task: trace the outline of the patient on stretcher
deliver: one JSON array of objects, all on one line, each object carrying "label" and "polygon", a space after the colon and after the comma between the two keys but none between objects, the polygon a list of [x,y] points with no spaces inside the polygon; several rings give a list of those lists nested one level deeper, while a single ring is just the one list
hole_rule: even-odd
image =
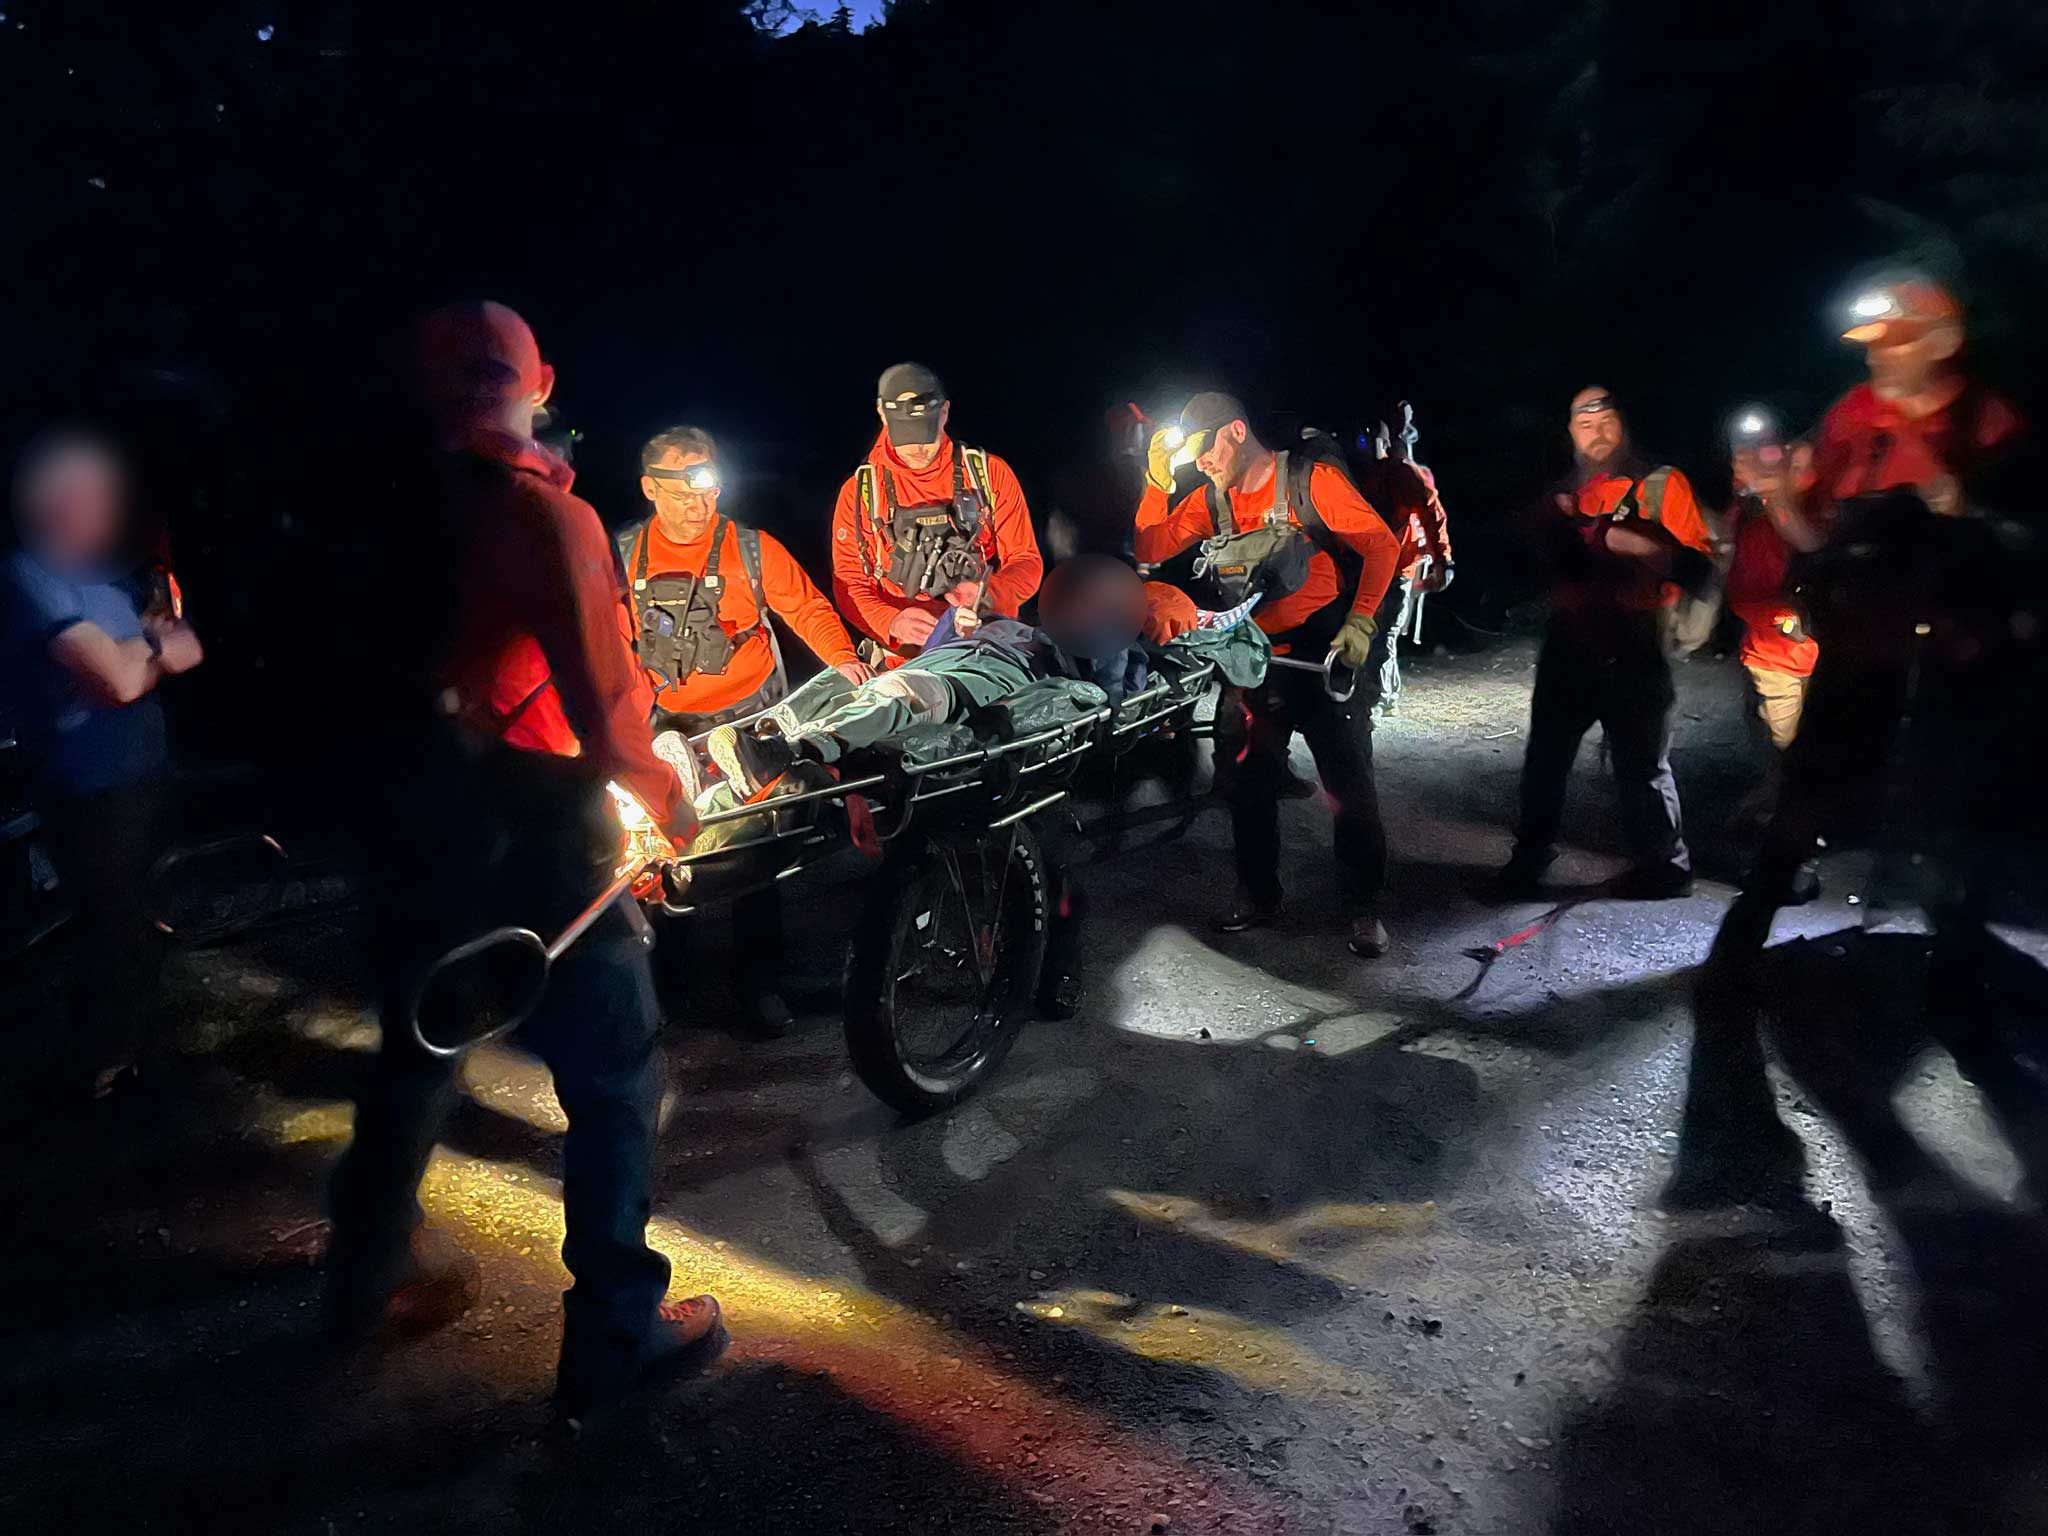
[{"label": "patient on stretcher", "polygon": [[[1236,682],[1256,683],[1264,673],[1265,637],[1251,624],[1200,627],[1192,600],[1169,586],[1143,582],[1127,565],[1105,556],[1081,556],[1063,563],[1048,574],[1039,598],[1039,625],[1001,619],[985,621],[969,635],[956,635],[944,620],[919,656],[857,687],[830,669],[807,682],[760,721],[713,731],[704,749],[725,777],[694,796],[700,816],[827,786],[835,780],[835,766],[851,753],[883,745],[910,760],[930,761],[972,750],[980,741],[967,722],[997,705],[1010,712],[1009,726],[1019,735],[1084,716],[1146,686],[1154,655],[1183,652],[1217,659]],[[691,850],[699,852],[758,836],[765,817],[709,826]],[[689,749],[679,739],[656,744],[673,761]],[[678,766],[688,780],[699,767],[692,761]]]}]

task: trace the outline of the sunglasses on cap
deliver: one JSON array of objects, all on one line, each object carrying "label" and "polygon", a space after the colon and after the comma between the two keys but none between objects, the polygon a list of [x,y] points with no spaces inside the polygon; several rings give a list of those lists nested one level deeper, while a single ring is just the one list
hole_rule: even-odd
[{"label": "sunglasses on cap", "polygon": [[681,488],[700,493],[719,490],[723,484],[716,466],[707,462],[680,468],[650,468],[643,471],[647,476],[658,481],[670,482]]},{"label": "sunglasses on cap", "polygon": [[1618,402],[1612,395],[1599,395],[1573,406],[1570,413],[1574,416],[1580,416],[1616,412],[1620,409]]}]

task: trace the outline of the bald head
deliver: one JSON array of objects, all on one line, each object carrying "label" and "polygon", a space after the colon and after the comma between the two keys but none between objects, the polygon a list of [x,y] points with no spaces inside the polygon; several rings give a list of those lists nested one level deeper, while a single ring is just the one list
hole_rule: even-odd
[{"label": "bald head", "polygon": [[1604,386],[1587,386],[1573,396],[1568,417],[1568,429],[1578,463],[1585,469],[1599,469],[1616,461],[1626,450],[1628,443],[1626,427],[1615,398]]}]

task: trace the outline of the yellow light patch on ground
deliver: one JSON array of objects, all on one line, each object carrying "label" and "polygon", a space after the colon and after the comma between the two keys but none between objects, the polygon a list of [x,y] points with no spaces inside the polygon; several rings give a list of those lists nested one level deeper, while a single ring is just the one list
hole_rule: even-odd
[{"label": "yellow light patch on ground", "polygon": [[1276,1220],[1256,1221],[1213,1215],[1202,1201],[1178,1195],[1109,1189],[1102,1192],[1107,1202],[1146,1225],[1174,1227],[1260,1257],[1320,1270],[1320,1263],[1348,1252],[1392,1240],[1408,1246],[1434,1230],[1436,1203],[1321,1203]]},{"label": "yellow light patch on ground", "polygon": [[[820,1282],[709,1240],[662,1216],[649,1223],[648,1242],[672,1261],[672,1296],[707,1291],[719,1297],[734,1335],[736,1358],[781,1361],[791,1368],[826,1371],[840,1388],[986,1475],[1090,1517],[1091,1529],[1112,1513],[1116,1527],[1163,1503],[1199,1511],[1216,1531],[1278,1532],[1283,1519],[1250,1487],[1183,1465],[1161,1441],[1123,1429],[1075,1399],[1008,1372],[978,1342],[855,1285]],[[429,1221],[475,1252],[547,1271],[549,1279],[567,1279],[558,1258],[564,1227],[559,1188],[540,1174],[442,1149],[436,1150],[419,1194]],[[353,1118],[349,1104],[280,1105],[255,1133],[278,1145],[344,1140]],[[1265,1346],[1249,1337],[1232,1343],[1240,1360],[1263,1366]],[[1275,1379],[1275,1388],[1298,1389],[1303,1378]],[[1173,1360],[1162,1339],[1149,1357]]]},{"label": "yellow light patch on ground", "polygon": [[1217,1371],[1254,1390],[1285,1392],[1295,1396],[1357,1397],[1369,1380],[1303,1349],[1285,1331],[1253,1324],[1230,1313],[1165,1303],[1147,1303],[1106,1291],[1070,1289],[1017,1303],[1019,1311],[1046,1323],[1078,1328],[1147,1359]]}]

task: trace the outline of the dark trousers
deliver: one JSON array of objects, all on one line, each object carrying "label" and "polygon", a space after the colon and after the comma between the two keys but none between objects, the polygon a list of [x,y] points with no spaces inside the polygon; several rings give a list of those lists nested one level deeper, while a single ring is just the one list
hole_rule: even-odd
[{"label": "dark trousers", "polygon": [[1292,736],[1298,731],[1308,745],[1324,787],[1335,804],[1334,848],[1348,899],[1362,908],[1376,902],[1385,883],[1387,852],[1373,772],[1371,716],[1365,689],[1343,705],[1329,699],[1320,676],[1274,667],[1259,688],[1226,690],[1219,705],[1217,755],[1237,759],[1229,784],[1238,880],[1257,901],[1269,903],[1280,900],[1278,802]]},{"label": "dark trousers", "polygon": [[1516,858],[1545,863],[1555,850],[1569,776],[1585,733],[1596,721],[1603,727],[1616,782],[1625,839],[1638,867],[1690,870],[1690,856],[1682,835],[1679,799],[1669,759],[1671,714],[1676,692],[1655,613],[1613,615],[1608,622],[1583,628],[1553,622],[1540,651],[1532,700],[1530,732],[1522,773]]},{"label": "dark trousers", "polygon": [[[1964,1076],[1978,1084],[2034,1181],[2048,1180],[2048,1093],[1999,1038],[2005,1009],[2021,1008],[2037,1022],[2048,1003],[2048,975],[2036,961],[1989,930],[1985,907],[1986,864],[2016,836],[2015,804],[2030,793],[2031,717],[2013,701],[2037,696],[2039,680],[1986,666],[1917,667],[1908,656],[1859,657],[1843,648],[1822,654],[1786,764],[1784,783],[1759,858],[1722,923],[1698,982],[1684,1127],[1687,1148],[1725,1155],[1754,1147],[1760,1132],[1783,1134],[1767,1076],[1760,1027],[1765,1008],[1763,956],[1777,912],[1790,900],[1797,871],[1824,837],[1834,846],[1875,839],[1881,855],[1914,854],[1910,864],[1934,932],[1927,984],[1927,1024]],[[1868,1112],[1842,1117],[1845,1131],[1879,1127],[1879,1140],[1859,1140],[1857,1148],[1880,1182],[1903,1180],[1923,1166],[1915,1145],[1889,1110],[1890,1082],[1882,1082]]]},{"label": "dark trousers", "polygon": [[[669,1281],[670,1263],[647,1246],[644,1231],[652,1206],[652,1161],[662,1080],[655,1049],[657,1013],[648,955],[621,913],[610,912],[554,966],[542,1005],[521,1031],[521,1041],[548,1065],[568,1121],[562,1160],[566,1235],[561,1256],[574,1281],[566,1296],[561,1375],[612,1381],[631,1376],[648,1342]],[[382,951],[385,1030],[381,1052],[357,1103],[354,1138],[334,1177],[332,1204],[336,1279],[371,1283],[396,1260],[420,1220],[417,1188],[454,1096],[454,1064],[427,1056],[414,1043],[403,1012],[421,958],[401,919],[404,906],[388,907]]]},{"label": "dark trousers", "polygon": [[157,853],[166,795],[163,785],[149,784],[78,798],[52,798],[45,808],[53,863],[73,908],[68,1042],[64,1055],[66,1077],[84,1088],[102,1070],[132,1063],[150,1042],[154,1030],[163,941],[152,919],[148,876]]},{"label": "dark trousers", "polygon": [[[780,882],[738,897],[730,905],[732,928],[732,971],[735,992],[744,1006],[782,989],[785,965],[785,933]],[[703,914],[659,924],[657,962],[661,984],[672,1005],[679,1005],[698,963],[690,957],[697,940],[696,925],[709,919]]]}]

